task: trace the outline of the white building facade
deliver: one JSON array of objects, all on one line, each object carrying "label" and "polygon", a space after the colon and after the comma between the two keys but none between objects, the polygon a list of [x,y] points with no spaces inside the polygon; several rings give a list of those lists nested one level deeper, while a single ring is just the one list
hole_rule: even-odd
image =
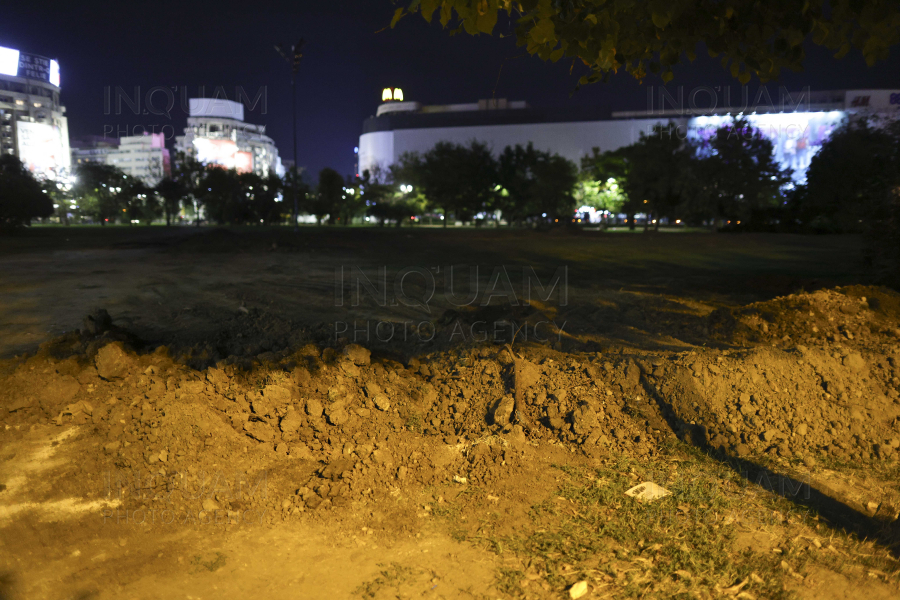
[{"label": "white building facade", "polygon": [[788,101],[740,107],[727,106],[708,109],[677,107],[635,112],[608,112],[584,110],[540,110],[531,108],[524,102],[493,100],[469,104],[424,106],[416,102],[384,102],[374,117],[365,120],[359,143],[358,173],[378,168],[385,171],[406,152],[426,153],[441,141],[464,144],[474,140],[487,144],[496,155],[508,146],[534,144],[536,149],[558,154],[577,164],[595,148],[610,151],[636,143],[642,133],[649,134],[656,125],[669,125],[677,135],[697,139],[708,139],[717,129],[740,115],[772,141],[776,159],[785,167],[793,169],[795,181],[803,181],[811,159],[834,129],[848,117],[872,114],[894,116],[900,114],[900,90],[855,90],[796,94]]},{"label": "white building facade", "polygon": [[15,155],[38,177],[60,180],[69,176],[71,166],[68,128],[65,107],[60,104],[60,71],[58,61],[0,46],[0,153]]},{"label": "white building facade", "polygon": [[139,136],[127,136],[119,138],[111,138],[96,136],[89,136],[82,138],[76,138],[71,141],[71,161],[73,170],[77,170],[79,166],[88,163],[110,165],[118,168],[130,177],[138,178],[149,187],[155,187],[162,179],[170,174],[170,152],[165,147],[165,138],[163,133],[147,133]]},{"label": "white building facade", "polygon": [[231,101],[218,99],[189,99],[189,115],[184,135],[176,137],[175,151],[191,155],[204,164],[214,164],[243,173],[251,172],[264,177],[274,174],[280,177],[284,175],[284,170],[278,150],[273,140],[265,134],[265,127],[244,122],[243,104]]},{"label": "white building facade", "polygon": [[106,155],[106,163],[122,170],[125,174],[140,179],[150,187],[154,187],[165,177],[170,174],[170,153],[165,147],[164,133],[146,133],[140,136],[128,136],[120,138],[119,147]]}]

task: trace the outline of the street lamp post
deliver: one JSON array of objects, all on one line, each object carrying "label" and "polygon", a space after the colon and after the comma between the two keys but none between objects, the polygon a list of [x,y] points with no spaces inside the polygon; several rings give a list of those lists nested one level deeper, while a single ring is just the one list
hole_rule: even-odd
[{"label": "street lamp post", "polygon": [[293,165],[291,170],[292,176],[293,212],[294,230],[295,233],[299,233],[299,226],[298,222],[299,212],[297,172],[297,139],[296,78],[302,56],[302,49],[306,41],[302,37],[297,43],[289,47],[279,44],[275,46],[276,51],[291,65],[292,106],[293,120]]}]

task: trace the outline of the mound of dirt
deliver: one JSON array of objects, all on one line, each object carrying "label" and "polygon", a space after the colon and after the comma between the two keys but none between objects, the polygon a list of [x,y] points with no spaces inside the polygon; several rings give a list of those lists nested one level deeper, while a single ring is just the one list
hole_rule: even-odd
[{"label": "mound of dirt", "polygon": [[[232,523],[252,509],[265,521],[299,518],[302,513],[387,498],[401,488],[425,490],[448,482],[483,484],[521,472],[530,452],[549,445],[596,458],[621,454],[651,458],[672,435],[742,457],[771,454],[804,461],[811,468],[823,457],[860,461],[897,459],[900,443],[900,349],[894,336],[898,321],[887,301],[832,291],[777,299],[731,312],[731,344],[745,331],[744,347],[649,354],[563,353],[545,346],[472,345],[399,361],[354,344],[269,351],[252,358],[231,357],[201,371],[172,356],[165,346],[138,353],[125,333],[107,328],[74,333],[46,344],[37,355],[8,363],[0,373],[0,421],[9,435],[25,434],[28,425],[47,422],[80,428],[84,460],[68,482],[71,494],[129,498],[130,507],[184,514],[215,514]],[[235,472],[226,482],[213,473]],[[257,493],[264,477],[266,494]]]},{"label": "mound of dirt", "polygon": [[780,456],[806,458],[809,465],[814,464],[814,456],[826,454],[842,459],[869,460],[873,458],[893,458],[900,444],[900,399],[894,377],[900,364],[900,352],[885,359],[882,355],[863,355],[846,347],[836,348],[831,352],[800,346],[789,351],[768,347],[732,352],[687,353],[666,366],[652,372],[648,378],[661,402],[671,406],[681,422],[703,426],[705,440],[712,445],[732,451],[741,456],[759,452],[776,453]]},{"label": "mound of dirt", "polygon": [[838,342],[860,348],[879,349],[878,345],[884,343],[900,344],[900,294],[884,288],[856,286],[800,294],[795,294],[749,305],[737,310],[718,310],[710,316],[713,338],[739,345],[770,343],[788,346],[799,344],[818,345]]}]

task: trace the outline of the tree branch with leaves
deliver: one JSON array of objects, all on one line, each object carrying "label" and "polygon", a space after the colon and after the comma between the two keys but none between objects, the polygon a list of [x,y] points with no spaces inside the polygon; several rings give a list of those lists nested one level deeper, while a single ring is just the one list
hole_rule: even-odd
[{"label": "tree branch with leaves", "polygon": [[674,78],[672,68],[684,58],[693,61],[702,44],[710,56],[719,58],[724,68],[745,85],[754,74],[763,82],[776,78],[782,69],[801,70],[805,57],[804,44],[808,41],[833,51],[838,59],[856,48],[870,65],[887,58],[890,48],[900,43],[900,2],[893,0],[652,0],[648,2],[622,0],[394,0],[403,5],[395,10],[392,27],[408,14],[419,14],[431,23],[435,18],[452,33],[493,34],[499,23],[511,23],[519,45],[545,61],[571,60],[573,67],[581,63],[589,71],[580,78],[580,85],[600,81],[623,69],[641,81],[650,73],[658,73],[665,83]]}]

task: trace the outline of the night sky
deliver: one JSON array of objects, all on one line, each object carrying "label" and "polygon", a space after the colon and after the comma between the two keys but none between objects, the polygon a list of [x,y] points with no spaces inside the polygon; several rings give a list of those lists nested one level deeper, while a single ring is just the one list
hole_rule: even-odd
[{"label": "night sky", "polygon": [[[580,69],[569,75],[570,62],[549,65],[522,54],[508,28],[506,38],[460,35],[451,37],[436,24],[428,25],[418,16],[406,16],[394,30],[377,31],[389,25],[394,7],[389,0],[336,0],[280,2],[237,2],[161,1],[145,4],[83,1],[79,2],[6,3],[0,23],[0,45],[60,60],[62,84],[71,137],[151,129],[181,134],[187,117],[178,100],[170,117],[134,113],[123,104],[123,114],[106,114],[106,90],[121,86],[131,98],[139,85],[143,98],[155,85],[177,90],[177,100],[186,87],[190,96],[212,96],[219,85],[233,101],[238,85],[252,98],[264,87],[267,101],[245,115],[247,121],[265,125],[284,159],[292,158],[289,67],[272,47],[279,42],[289,44],[304,36],[307,43],[298,81],[299,165],[306,167],[310,180],[326,165],[351,174],[362,121],[376,111],[383,87],[403,87],[406,99],[431,104],[471,102],[494,96],[527,102],[536,107],[596,106],[618,110],[640,110],[647,106],[647,86],[660,86],[660,80],[650,77],[641,85],[623,72],[607,83],[588,86],[572,95]],[[782,81],[768,84],[774,98],[780,84],[790,89],[900,88],[900,59],[895,49],[890,59],[868,70],[858,53],[837,62],[824,50],[810,47],[805,73],[784,73]],[[740,85],[723,71],[717,61],[703,57],[676,70],[676,79],[668,86],[731,86],[733,98],[740,98]],[[165,106],[165,95],[156,91],[153,105]],[[751,98],[760,83],[750,82]]]}]

